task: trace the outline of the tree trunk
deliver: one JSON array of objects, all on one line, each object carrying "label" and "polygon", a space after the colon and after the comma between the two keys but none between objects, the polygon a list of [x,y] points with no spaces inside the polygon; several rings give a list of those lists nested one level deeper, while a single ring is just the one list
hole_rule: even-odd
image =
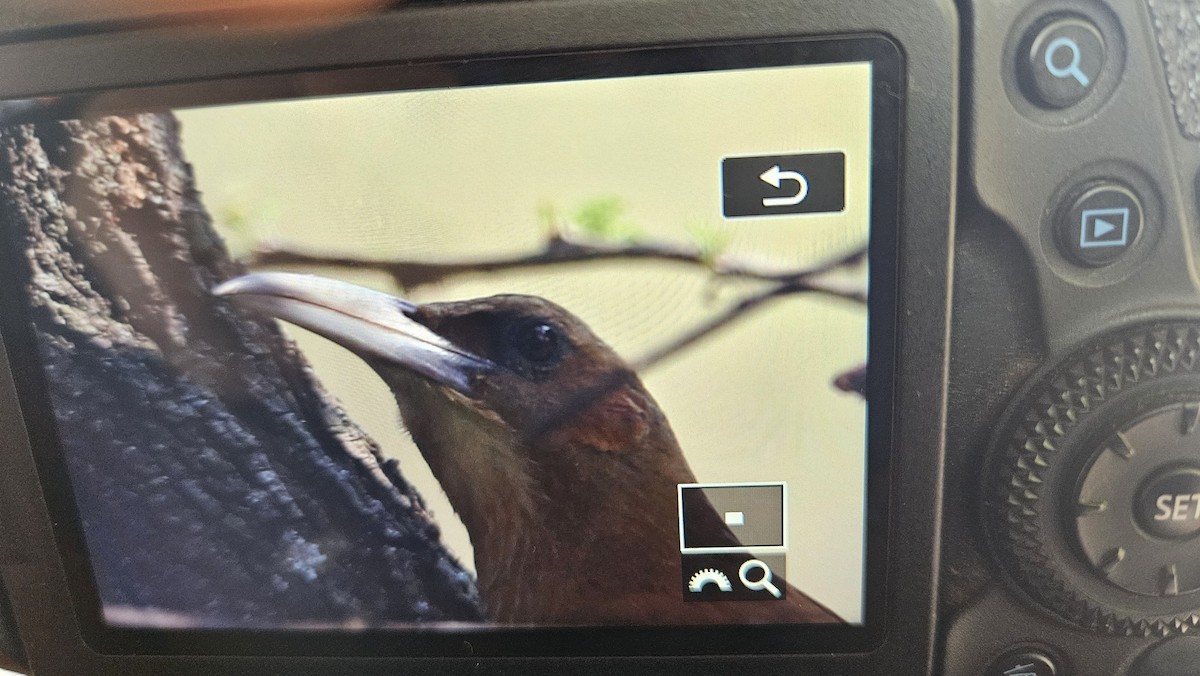
[{"label": "tree trunk", "polygon": [[481,618],[480,605],[472,578],[448,555],[419,497],[377,447],[322,390],[302,357],[272,322],[241,313],[209,293],[213,286],[244,271],[230,257],[204,209],[181,151],[177,121],[167,113],[10,127],[0,132],[0,222],[19,274],[57,422],[57,434],[70,474],[100,596],[109,622],[201,626],[369,625]]}]

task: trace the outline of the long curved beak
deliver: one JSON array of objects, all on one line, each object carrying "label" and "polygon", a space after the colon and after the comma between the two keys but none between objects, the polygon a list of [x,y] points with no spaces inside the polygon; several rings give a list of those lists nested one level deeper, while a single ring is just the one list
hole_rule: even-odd
[{"label": "long curved beak", "polygon": [[228,298],[239,305],[294,324],[334,341],[369,361],[382,360],[409,370],[464,394],[470,394],[472,383],[495,367],[491,362],[458,347],[410,317],[419,307],[409,301],[348,283],[313,275],[277,272],[265,272],[245,275],[225,282],[213,289],[214,295]]}]

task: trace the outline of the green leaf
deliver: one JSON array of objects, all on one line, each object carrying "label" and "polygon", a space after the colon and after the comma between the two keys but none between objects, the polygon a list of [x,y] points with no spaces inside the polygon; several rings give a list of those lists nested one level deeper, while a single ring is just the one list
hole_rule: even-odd
[{"label": "green leaf", "polygon": [[579,207],[573,215],[572,222],[585,234],[600,239],[630,241],[642,236],[644,232],[641,228],[625,219],[626,206],[623,200],[613,195],[590,200]]}]

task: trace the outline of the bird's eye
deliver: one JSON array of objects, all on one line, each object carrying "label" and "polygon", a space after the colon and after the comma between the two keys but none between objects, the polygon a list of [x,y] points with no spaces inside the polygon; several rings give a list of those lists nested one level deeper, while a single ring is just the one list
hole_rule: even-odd
[{"label": "bird's eye", "polygon": [[512,345],[518,355],[532,364],[547,364],[554,361],[560,356],[562,349],[562,338],[557,328],[548,323],[535,321],[523,324],[516,327],[511,337]]},{"label": "bird's eye", "polygon": [[490,358],[513,372],[531,380],[539,381],[549,377],[571,348],[571,340],[560,326],[542,317],[518,316],[497,316],[498,322],[493,325],[497,330],[493,334]]}]

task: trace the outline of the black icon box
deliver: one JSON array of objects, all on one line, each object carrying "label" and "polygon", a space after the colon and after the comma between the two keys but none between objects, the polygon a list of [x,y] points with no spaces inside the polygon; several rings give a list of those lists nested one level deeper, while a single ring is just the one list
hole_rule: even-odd
[{"label": "black icon box", "polygon": [[758,555],[750,553],[723,553],[719,554],[686,554],[682,556],[682,574],[683,596],[686,601],[773,601],[786,599],[787,586],[786,575],[786,557],[782,555]]},{"label": "black icon box", "polygon": [[845,206],[845,154],[841,152],[743,157],[727,157],[722,160],[723,215],[727,218],[735,218],[814,213],[835,213],[843,211]]}]

